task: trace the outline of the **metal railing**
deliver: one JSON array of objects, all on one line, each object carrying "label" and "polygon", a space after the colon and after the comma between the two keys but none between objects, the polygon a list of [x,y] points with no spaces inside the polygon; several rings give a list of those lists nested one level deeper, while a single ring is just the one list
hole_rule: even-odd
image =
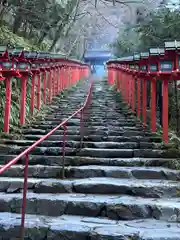
[{"label": "metal railing", "polygon": [[84,132],[84,126],[85,114],[87,109],[90,104],[92,95],[92,92],[93,82],[91,82],[88,93],[84,102],[83,106],[76,111],[70,116],[53,129],[47,134],[42,137],[25,150],[12,160],[10,161],[2,167],[0,169],[0,174],[2,174],[7,170],[13,165],[17,163],[22,157],[25,157],[24,179],[23,194],[22,206],[21,221],[21,231],[20,236],[21,236],[20,240],[24,240],[25,232],[25,224],[26,204],[27,189],[28,177],[29,157],[30,152],[42,142],[48,138],[50,136],[57,130],[62,127],[63,127],[64,131],[63,136],[62,157],[63,161],[62,162],[62,178],[64,178],[65,174],[65,153],[67,140],[67,136],[68,128],[67,124],[69,120],[76,116],[80,117],[80,133],[81,137],[80,142],[80,147],[82,147],[82,144],[84,136],[83,134]]}]

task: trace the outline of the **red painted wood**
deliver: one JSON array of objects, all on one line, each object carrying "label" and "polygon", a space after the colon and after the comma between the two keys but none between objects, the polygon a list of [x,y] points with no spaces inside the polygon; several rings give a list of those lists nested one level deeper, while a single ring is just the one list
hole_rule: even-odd
[{"label": "red painted wood", "polygon": [[152,132],[156,132],[156,80],[153,78],[151,81],[151,128]]},{"label": "red painted wood", "polygon": [[162,118],[163,126],[163,139],[165,143],[168,143],[168,80],[166,79],[164,79],[162,83],[163,100],[163,114]]},{"label": "red painted wood", "polygon": [[135,112],[135,83],[133,75],[131,78],[132,78],[131,85],[132,96],[130,97],[132,97],[131,101],[132,107],[132,112]]},{"label": "red painted wood", "polygon": [[8,77],[8,79],[7,77],[5,81],[6,85],[5,100],[4,118],[4,132],[9,133],[9,125],[10,121],[11,105],[11,96],[12,92],[11,87],[11,77]]},{"label": "red painted wood", "polygon": [[141,79],[138,78],[137,81],[137,117],[140,118],[141,114]]},{"label": "red painted wood", "polygon": [[147,120],[147,80],[145,79],[143,79],[143,91],[142,89],[143,93],[143,99],[142,104],[143,104],[142,108],[143,114],[143,122],[146,126]]},{"label": "red painted wood", "polygon": [[34,112],[34,108],[35,96],[35,81],[36,75],[34,74],[32,75],[31,88],[31,96],[30,105],[31,113],[33,116]]},{"label": "red painted wood", "polygon": [[48,97],[49,101],[49,105],[52,101],[52,70],[50,70],[49,75],[49,80],[48,78],[49,82],[48,80],[49,83],[49,87],[48,85],[49,89],[49,93]]},{"label": "red painted wood", "polygon": [[41,106],[41,74],[38,74],[37,79],[37,109],[40,110]]},{"label": "red painted wood", "polygon": [[43,75],[43,101],[45,105],[46,103],[46,97],[47,83],[47,72],[45,71]]},{"label": "red painted wood", "polygon": [[24,76],[26,75],[22,76],[21,81],[21,99],[20,114],[20,124],[23,125],[24,125],[25,121],[26,109],[26,98],[27,84],[27,80],[28,76]]}]

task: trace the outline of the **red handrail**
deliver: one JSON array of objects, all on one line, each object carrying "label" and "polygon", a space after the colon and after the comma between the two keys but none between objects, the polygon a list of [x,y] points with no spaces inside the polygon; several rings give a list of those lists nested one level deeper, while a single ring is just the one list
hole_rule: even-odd
[{"label": "red handrail", "polygon": [[[35,142],[16,157],[0,168],[0,174],[2,174],[7,170],[13,165],[17,163],[21,158],[25,156],[24,178],[23,195],[21,221],[21,240],[24,240],[24,235],[25,231],[24,224],[25,226],[25,221],[26,201],[27,189],[28,175],[29,157],[29,153],[42,142],[55,132],[57,130],[61,127],[64,127],[64,135],[62,153],[63,151],[63,161],[62,176],[64,179],[64,172],[65,152],[66,141],[67,127],[67,122],[75,116],[81,114],[80,123],[80,132],[81,132],[83,124],[82,123],[84,112],[89,105],[91,100],[92,92],[93,82],[91,82],[88,93],[84,102],[83,106],[73,113],[72,115],[62,122],[47,134],[45,135]],[[82,142],[82,138],[81,136],[81,140]]]}]

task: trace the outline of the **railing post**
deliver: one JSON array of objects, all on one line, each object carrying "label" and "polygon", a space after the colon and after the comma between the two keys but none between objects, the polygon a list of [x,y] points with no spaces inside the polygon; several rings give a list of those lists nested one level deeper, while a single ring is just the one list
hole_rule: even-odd
[{"label": "railing post", "polygon": [[5,94],[6,98],[5,102],[4,117],[4,132],[9,133],[9,126],[10,120],[11,104],[11,93],[12,95],[11,90],[11,77],[7,77],[5,81],[6,87],[6,92]]},{"label": "railing post", "polygon": [[81,150],[83,146],[84,132],[84,112],[82,109],[80,119],[80,137],[81,135],[80,144],[80,148]]},{"label": "railing post", "polygon": [[165,143],[168,143],[168,79],[163,79],[162,84],[163,102],[163,109],[162,114],[163,114],[162,118],[163,126],[163,139]]},{"label": "railing post", "polygon": [[63,141],[62,154],[63,152],[62,161],[62,179],[66,178],[65,177],[65,152],[67,137],[67,126],[65,125],[63,126],[64,130],[63,137]]},{"label": "railing post", "polygon": [[24,125],[25,121],[26,109],[26,95],[27,85],[26,87],[27,83],[27,77],[29,76],[25,75],[22,75],[21,82],[21,99],[20,114],[20,124],[23,125]]},{"label": "railing post", "polygon": [[21,238],[19,239],[24,240],[25,232],[25,222],[26,206],[26,202],[27,190],[28,174],[29,157],[29,153],[27,153],[25,157],[25,161],[24,176],[24,180],[23,193],[22,208],[21,226]]},{"label": "railing post", "polygon": [[151,83],[151,126],[152,132],[156,132],[156,79],[154,78],[152,78]]}]

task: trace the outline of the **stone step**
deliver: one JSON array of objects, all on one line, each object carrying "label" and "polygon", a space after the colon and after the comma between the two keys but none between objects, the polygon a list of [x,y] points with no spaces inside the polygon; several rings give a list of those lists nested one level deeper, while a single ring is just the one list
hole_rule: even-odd
[{"label": "stone step", "polygon": [[[96,122],[102,121],[115,122],[119,121],[120,122],[125,122],[127,119],[127,124],[129,121],[129,123],[133,122],[134,123],[138,123],[136,122],[140,123],[140,121],[136,120],[136,118],[128,116],[128,118],[125,118],[127,117],[117,115],[116,117],[112,115],[108,115],[106,116],[105,114],[101,116],[93,116],[88,114],[88,119],[90,119],[92,121],[98,121]],[[47,121],[51,121],[56,119],[60,120],[58,119],[64,119],[64,121],[67,117],[67,114],[63,113],[59,114],[57,113],[53,113],[55,114],[48,114],[47,118],[46,116],[45,119]],[[76,120],[78,119],[79,121],[79,117],[75,117],[68,121],[70,122],[72,120]]]},{"label": "stone step", "polygon": [[[105,136],[125,136],[127,137],[134,136],[138,137],[143,136],[151,136],[151,133],[147,132],[132,130],[116,131],[110,130],[106,131],[102,130],[86,130],[86,135],[93,135],[95,134]],[[46,130],[40,129],[40,126],[39,127],[39,129],[31,128],[25,129],[23,130],[23,134],[33,134],[37,135],[41,134],[45,135],[45,134],[49,133],[49,130]],[[68,129],[68,134],[71,135],[75,135],[80,134],[80,130],[72,130]],[[62,135],[64,131],[62,130],[57,130],[51,135]]]},{"label": "stone step", "polygon": [[[149,142],[161,143],[162,142],[162,138],[158,137],[144,137],[142,136],[138,137],[134,136],[130,137],[120,136],[111,136],[93,135],[87,135],[89,136],[84,136],[83,141],[88,141],[99,142],[103,141],[118,142],[135,142],[139,143],[140,142],[144,143]],[[37,140],[44,136],[42,135],[34,135],[26,134],[28,135],[24,135],[23,137],[28,140]],[[67,139],[70,141],[80,141],[81,138],[80,135],[67,135],[66,138]],[[57,140],[62,141],[63,139],[63,135],[58,136],[56,135],[52,135],[48,137],[48,140],[57,141]],[[14,137],[9,137],[9,139],[12,139]],[[3,140],[4,142],[4,139]]]},{"label": "stone step", "polygon": [[[27,187],[30,192],[39,193],[72,193],[95,194],[123,194],[133,196],[139,196],[145,198],[162,198],[160,197],[176,198],[180,196],[180,186],[179,182],[175,181],[159,180],[145,180],[125,179],[111,178],[106,177],[102,178],[89,178],[68,180],[54,179],[51,178],[47,179],[28,178],[28,182]],[[24,181],[23,178],[16,178],[0,177],[0,192],[15,193],[22,192],[23,184]]]},{"label": "stone step", "polygon": [[[120,149],[110,148],[109,149],[105,148],[82,148],[82,149],[74,147],[66,147],[65,150],[65,155],[68,156],[81,156],[86,157],[91,156],[89,157],[110,158],[131,158],[135,157],[150,158],[159,158],[164,157],[173,158],[175,153],[176,152],[168,152],[165,150],[159,150],[148,148],[147,149],[125,148],[125,147]],[[31,152],[31,154],[39,155],[58,156],[62,156],[63,153],[61,145],[60,147],[35,147]],[[0,153],[12,154],[17,155],[24,151],[24,150],[28,148],[24,146],[12,145],[2,145],[4,146],[0,146]]]},{"label": "stone step", "polygon": [[[139,128],[143,129],[143,128],[142,124],[133,122],[126,122],[125,120],[121,122],[118,123],[116,122],[109,123],[104,121],[99,121],[93,122],[95,121],[89,121],[89,119],[88,118],[86,122],[85,120],[86,125],[95,128],[102,128],[102,126],[110,127],[115,128],[129,127],[130,129],[136,127],[137,129]],[[38,121],[37,120],[36,125],[53,126],[56,126],[64,120],[65,119],[60,119],[54,120],[54,119],[50,121]],[[67,126],[79,126],[80,124],[80,118],[78,121],[74,122],[69,122],[68,121]]]},{"label": "stone step", "polygon": [[[97,132],[101,131],[100,132],[114,131],[118,132],[129,131],[137,131],[141,132],[143,129],[143,127],[134,127],[136,126],[128,127],[125,126],[121,127],[107,126],[101,126],[103,125],[98,126],[94,126],[93,124],[91,125],[86,125],[86,128],[85,126],[86,131],[90,132],[92,131]],[[47,124],[48,125],[44,124],[40,125],[33,124],[31,127],[35,129],[40,129],[49,131],[50,129],[55,128],[58,124],[55,126]],[[68,131],[78,131],[80,128],[80,126],[68,126]],[[149,132],[146,128],[146,132],[144,129],[144,133],[149,133]],[[27,129],[27,127],[24,127],[24,129]],[[59,128],[62,129],[62,128],[63,127]]]},{"label": "stone step", "polygon": [[[142,148],[152,149],[154,148],[159,149],[161,148],[161,144],[156,143],[140,142],[107,142],[109,141],[102,142],[104,141],[98,142],[94,142],[87,141],[83,142],[83,148],[95,148],[100,149],[98,148],[115,149],[139,149],[137,148],[144,149]],[[32,145],[35,142],[32,140],[0,140],[1,144],[4,144],[8,146],[10,145],[15,148],[17,147],[15,146],[24,146],[28,147]],[[38,145],[40,147],[47,147],[51,148],[56,147],[62,147],[64,143],[63,141],[59,141],[59,139],[55,140],[57,141],[49,140],[45,140]],[[66,142],[66,147],[73,148],[80,148],[80,141],[70,141],[70,140]]]},{"label": "stone step", "polygon": [[[87,156],[105,158],[119,158],[117,157],[123,158],[121,157],[130,158],[134,157],[151,158],[155,158],[166,157],[166,151],[161,150],[149,149],[114,149],[98,148],[100,149],[92,148],[83,148],[76,154],[79,156]],[[174,152],[173,151],[172,156],[170,154],[172,153],[167,153],[170,158],[174,156]]]},{"label": "stone step", "polygon": [[[153,218],[153,219],[170,221],[172,217],[180,207],[180,198],[168,199],[169,198],[157,199],[150,199],[148,198],[144,199],[140,197],[123,196],[115,195],[99,195],[71,194],[45,194],[27,193],[27,201],[26,214],[33,214],[51,216],[61,216],[62,214],[73,215],[80,215],[90,217],[105,217],[109,219],[118,220],[150,219]],[[0,212],[5,212],[20,213],[22,202],[22,194],[4,194],[0,193]]]},{"label": "stone step", "polygon": [[[72,166],[85,166],[90,165],[111,166],[159,166],[168,167],[172,164],[170,163],[176,160],[175,159],[167,158],[95,158],[91,157],[71,156],[66,156],[65,159],[65,165],[67,166],[71,165]],[[57,166],[62,165],[62,156],[56,156],[36,155],[30,155],[29,158],[29,164],[32,165],[40,164],[41,165]],[[16,155],[12,155],[10,154],[6,155],[4,154],[0,154],[0,163],[3,164],[8,163],[6,162],[10,161],[16,157]],[[21,159],[23,160],[19,160],[17,164],[24,163],[24,158]]]},{"label": "stone step", "polygon": [[[77,216],[63,215],[59,217],[50,217],[42,215],[39,216],[27,214],[25,222],[26,230],[25,236],[30,240],[46,240],[44,239],[53,240],[67,239],[76,240],[88,240],[86,239],[95,240],[116,240],[139,239],[148,240],[152,239],[161,240],[180,240],[180,234],[179,225],[175,222],[162,221],[158,221],[154,219],[144,219],[128,221],[118,221],[106,219],[95,217],[87,217]],[[0,228],[1,236],[3,240],[9,240],[18,239],[20,234],[19,230],[21,222],[21,216],[22,215],[4,212],[0,214],[0,221],[1,223]]]},{"label": "stone step", "polygon": [[[100,177],[121,178],[125,178],[130,179],[128,178],[141,179],[160,179],[165,180],[180,181],[180,171],[174,170],[169,169],[161,167],[127,167],[111,166],[91,165],[88,166],[82,166],[72,167],[74,166],[65,167],[65,177],[70,178],[77,178]],[[29,165],[28,175],[29,177],[42,178],[60,178],[62,175],[62,166],[55,166],[37,165],[33,166]],[[14,165],[0,176],[4,177],[24,177],[24,165]],[[0,169],[2,166],[0,164]]]}]

